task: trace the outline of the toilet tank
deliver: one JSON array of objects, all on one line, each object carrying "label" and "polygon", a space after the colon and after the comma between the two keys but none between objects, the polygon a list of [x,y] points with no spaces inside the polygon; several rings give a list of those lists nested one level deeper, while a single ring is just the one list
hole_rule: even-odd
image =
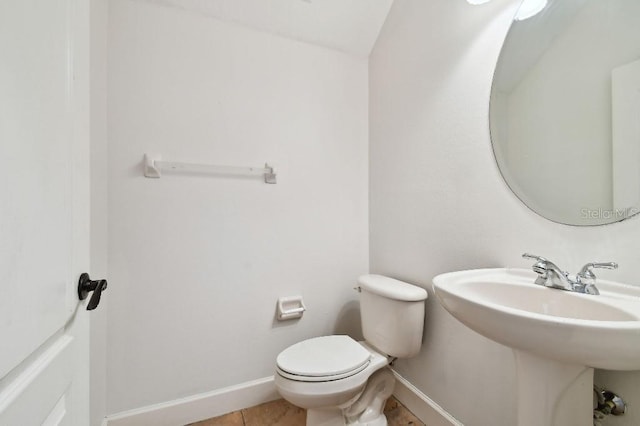
[{"label": "toilet tank", "polygon": [[423,333],[425,301],[427,297],[427,293],[424,289],[404,282],[380,275],[369,274],[359,277],[360,303],[362,328],[365,341],[373,346],[384,354],[400,358],[406,358],[414,356],[419,352],[421,346]]}]

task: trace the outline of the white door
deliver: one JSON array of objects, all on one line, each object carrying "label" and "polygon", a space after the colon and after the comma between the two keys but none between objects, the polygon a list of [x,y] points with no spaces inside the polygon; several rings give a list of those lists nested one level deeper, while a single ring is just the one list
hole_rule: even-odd
[{"label": "white door", "polygon": [[0,0],[0,426],[63,425],[89,425],[88,352],[88,314],[85,302],[78,302],[77,285],[79,275],[87,269],[89,262],[89,155],[89,7],[87,0]]}]

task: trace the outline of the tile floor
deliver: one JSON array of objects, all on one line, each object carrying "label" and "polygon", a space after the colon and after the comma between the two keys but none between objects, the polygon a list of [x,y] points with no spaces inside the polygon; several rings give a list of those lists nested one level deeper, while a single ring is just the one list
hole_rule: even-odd
[{"label": "tile floor", "polygon": [[[280,399],[275,401],[270,402],[217,417],[194,423],[188,426],[304,426],[306,421],[306,411],[290,404],[284,400]],[[426,426],[392,396],[387,402],[385,408],[385,413],[387,417],[389,426]]]}]

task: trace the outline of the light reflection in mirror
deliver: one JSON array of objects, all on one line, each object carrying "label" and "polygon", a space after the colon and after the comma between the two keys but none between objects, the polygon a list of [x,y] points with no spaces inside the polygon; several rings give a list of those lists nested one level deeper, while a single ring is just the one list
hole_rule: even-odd
[{"label": "light reflection in mirror", "polygon": [[548,2],[547,0],[523,0],[523,1],[516,14],[515,19],[517,21],[522,21],[532,17],[539,13],[547,6]]}]

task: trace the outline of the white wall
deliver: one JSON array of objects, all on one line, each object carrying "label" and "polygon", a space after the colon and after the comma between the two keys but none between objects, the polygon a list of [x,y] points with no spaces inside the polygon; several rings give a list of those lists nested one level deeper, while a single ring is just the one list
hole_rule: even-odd
[{"label": "white wall", "polygon": [[[461,0],[396,0],[370,59],[370,263],[372,272],[387,274],[421,285],[429,290],[424,346],[418,357],[396,363],[398,371],[421,390],[468,426],[515,425],[515,382],[513,357],[509,349],[489,341],[462,326],[441,308],[431,290],[431,277],[443,272],[484,267],[529,267],[531,263],[519,257],[526,251],[551,258],[564,268],[575,272],[587,261],[618,261],[621,269],[598,274],[606,278],[640,284],[636,269],[640,238],[640,221],[637,217],[618,224],[589,228],[578,228],[555,224],[532,213],[508,189],[495,165],[488,131],[488,107],[492,75],[500,48],[519,0],[500,0],[474,7]],[[596,382],[619,392],[629,401],[630,413],[609,423],[620,425],[640,425],[640,414],[631,407],[640,403],[639,374],[597,371]]]},{"label": "white wall", "polygon": [[[368,73],[366,60],[173,9],[129,0],[109,1],[109,211],[109,242],[108,413],[113,413],[220,388],[271,375],[277,353],[299,339],[340,331],[357,333],[356,295],[352,288],[357,276],[368,271],[367,125]],[[266,160],[278,168],[278,185],[266,185],[260,179],[172,174],[156,180],[143,178],[141,163],[144,152],[160,153],[165,159],[232,165],[262,165]],[[299,322],[277,323],[274,318],[277,297],[302,294],[309,310]]]}]

